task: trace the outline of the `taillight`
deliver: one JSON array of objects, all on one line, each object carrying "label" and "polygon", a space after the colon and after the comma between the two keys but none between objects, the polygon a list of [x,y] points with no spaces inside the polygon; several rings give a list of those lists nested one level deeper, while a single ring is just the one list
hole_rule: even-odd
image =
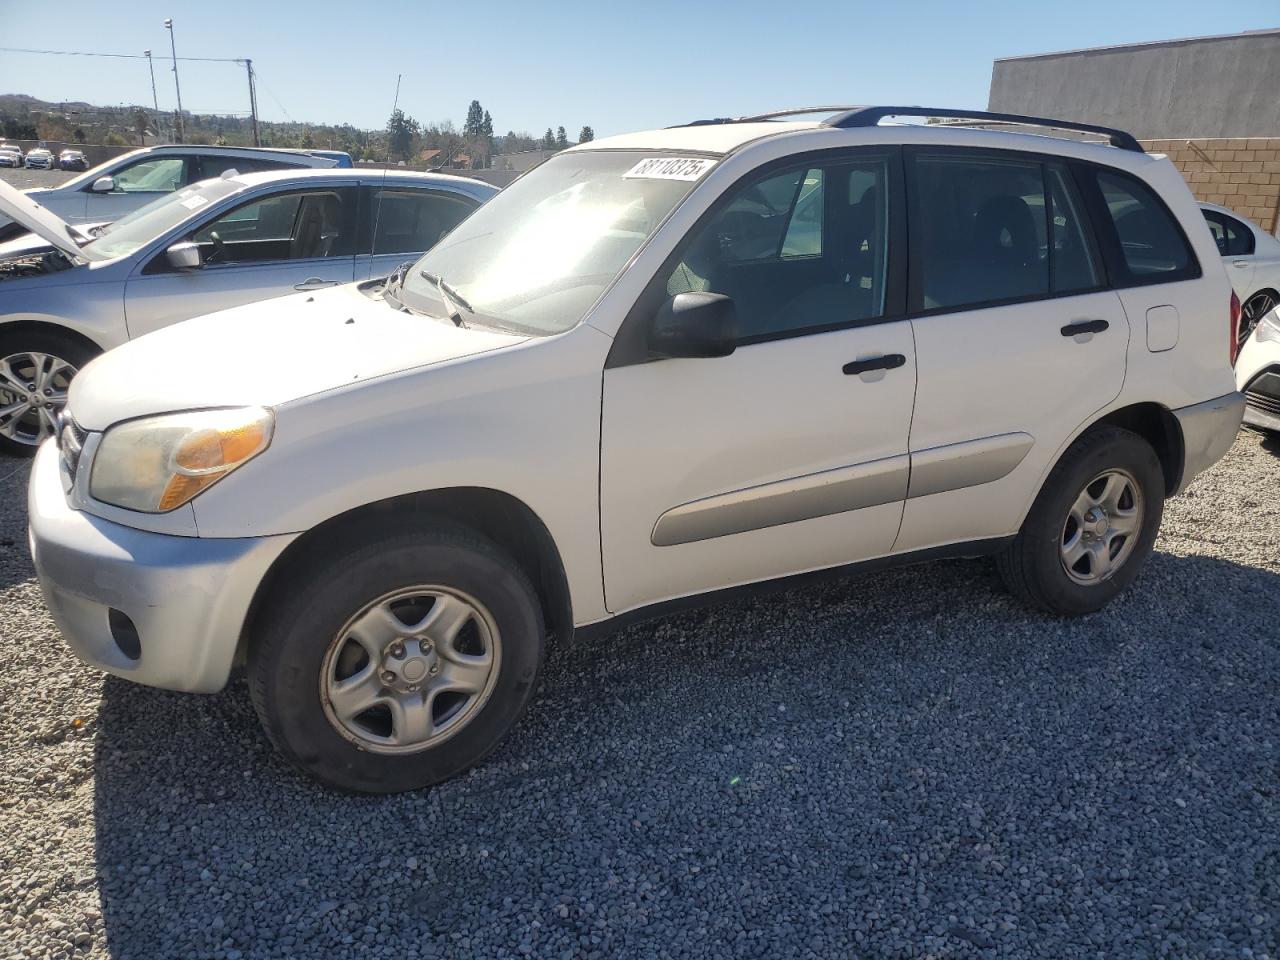
[{"label": "taillight", "polygon": [[1230,365],[1234,366],[1239,348],[1239,335],[1241,316],[1241,302],[1233,290],[1230,301],[1230,328],[1229,359]]}]

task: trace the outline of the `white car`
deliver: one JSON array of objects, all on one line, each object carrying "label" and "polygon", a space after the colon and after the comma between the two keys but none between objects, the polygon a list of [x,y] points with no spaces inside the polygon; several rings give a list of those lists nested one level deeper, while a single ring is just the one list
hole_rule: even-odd
[{"label": "white car", "polygon": [[1243,392],[1246,402],[1244,422],[1259,429],[1272,432],[1280,432],[1280,310],[1273,310],[1261,318],[1242,347],[1235,367],[1237,387]]},{"label": "white car", "polygon": [[938,124],[879,125],[901,113],[1013,121],[1006,115],[861,106],[818,121],[773,117],[708,122],[599,140],[558,153],[507,188],[380,290],[350,286],[220,312],[137,339],[91,362],[74,381],[58,440],[42,445],[29,480],[30,543],[45,599],[72,649],[89,664],[138,682],[187,691],[218,691],[240,658],[267,735],[295,765],[332,786],[376,792],[418,788],[464,771],[500,743],[535,691],[546,645],[777,579],[950,556],[996,555],[1005,582],[1019,598],[1059,616],[1096,612],[1135,580],[1156,539],[1164,503],[1230,448],[1244,407],[1230,368],[1238,319],[1216,249],[1184,180],[1167,158],[1147,156],[1128,133],[1089,127],[1115,146]]},{"label": "white car", "polygon": [[0,451],[29,454],[52,432],[71,377],[94,356],[132,338],[192,316],[271,297],[386,276],[398,265],[421,254],[497,190],[479,181],[446,175],[325,168],[215,178],[165,196],[108,226],[89,229],[64,223],[26,195],[0,182],[0,211],[34,232],[0,246]]},{"label": "white car", "polygon": [[[114,221],[160,197],[205,179],[221,176],[228,170],[247,173],[309,168],[322,169],[351,166],[349,155],[334,151],[315,152],[296,150],[190,145],[161,145],[135,150],[118,156],[54,187],[28,189],[27,193],[56,216],[73,225]],[[24,228],[0,214],[0,240],[11,239]],[[56,167],[56,158],[45,150],[49,169]]]},{"label": "white car", "polygon": [[28,152],[25,159],[25,166],[30,169],[42,169],[51,170],[56,168],[56,159],[50,150],[42,147],[37,147]]},{"label": "white car", "polygon": [[1224,207],[1201,202],[1202,213],[1223,259],[1229,279],[1242,304],[1240,335],[1242,345],[1261,318],[1280,303],[1280,241],[1249,220]]},{"label": "white car", "polygon": [[4,143],[0,143],[0,166],[14,168],[22,168],[24,157],[21,148],[17,145]]}]

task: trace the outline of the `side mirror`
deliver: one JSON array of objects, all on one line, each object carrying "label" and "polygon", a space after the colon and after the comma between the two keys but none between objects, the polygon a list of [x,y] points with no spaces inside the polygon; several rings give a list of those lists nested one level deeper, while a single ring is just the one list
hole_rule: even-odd
[{"label": "side mirror", "polygon": [[112,176],[109,175],[100,177],[94,181],[91,187],[91,191],[95,193],[107,193],[112,192],[115,188],[114,180]]},{"label": "side mirror", "polygon": [[199,246],[191,242],[182,242],[170,246],[166,251],[166,258],[171,267],[181,271],[187,271],[199,269],[202,265]]},{"label": "side mirror", "polygon": [[736,310],[733,298],[720,294],[701,292],[681,293],[665,302],[655,316],[648,332],[648,346],[652,356],[670,358],[708,358],[728,356],[735,351],[737,336]]}]

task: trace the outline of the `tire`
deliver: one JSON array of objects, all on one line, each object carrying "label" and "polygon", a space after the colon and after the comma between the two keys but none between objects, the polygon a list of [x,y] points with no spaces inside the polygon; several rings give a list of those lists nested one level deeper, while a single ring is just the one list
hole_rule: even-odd
[{"label": "tire", "polygon": [[[0,453],[22,457],[32,457],[41,441],[52,432],[53,417],[65,406],[67,385],[71,377],[101,351],[70,334],[47,330],[27,330],[0,334],[0,409],[5,409],[22,400],[28,400],[25,408],[0,419]],[[35,356],[47,358],[47,385],[35,405],[26,389],[40,376]],[[12,379],[14,373],[27,375]]]},{"label": "tire", "polygon": [[[1010,592],[1024,603],[1057,615],[1076,616],[1098,611],[1133,582],[1153,548],[1162,517],[1166,485],[1161,465],[1152,447],[1140,435],[1119,427],[1103,426],[1089,430],[1069,447],[1045,482],[1014,541],[997,557],[997,569]],[[1083,524],[1075,519],[1081,499],[1090,504],[1095,494],[1116,489],[1106,477],[1121,486],[1129,483],[1129,489],[1111,509],[1090,507]],[[1122,536],[1111,531],[1130,524],[1134,529]]]},{"label": "tire", "polygon": [[[291,572],[275,589],[249,640],[248,677],[252,700],[268,738],[286,759],[310,777],[342,791],[383,794],[414,790],[444,781],[475,765],[498,745],[523,712],[534,689],[544,656],[545,630],[539,600],[526,574],[498,545],[467,529],[442,526],[406,528],[402,522],[347,540]],[[486,646],[491,663],[484,692],[466,696],[449,690],[428,694],[430,683],[447,685],[458,651],[443,655],[445,645],[419,607],[396,613],[397,630],[422,617],[418,637],[358,642],[362,622],[397,604],[414,605],[424,584],[442,593],[429,610],[444,602],[474,606],[476,613],[457,636],[483,637],[470,663],[481,662]],[[372,690],[384,697],[363,713],[343,719],[338,693],[343,683]],[[404,734],[392,701],[401,702],[399,717],[406,717],[423,701],[437,733],[421,743]],[[425,674],[427,634],[437,639],[429,678]],[[442,704],[456,713],[435,723]],[[377,662],[367,655],[371,644],[383,652]],[[422,692],[403,687],[421,679]],[[356,659],[342,667],[354,647]],[[386,627],[385,617],[376,621],[378,631]],[[448,698],[461,698],[456,709]]]}]

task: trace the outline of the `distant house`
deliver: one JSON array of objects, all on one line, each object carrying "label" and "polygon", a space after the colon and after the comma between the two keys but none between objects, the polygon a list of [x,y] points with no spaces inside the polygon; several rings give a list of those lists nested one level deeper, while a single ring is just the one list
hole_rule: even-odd
[{"label": "distant house", "polygon": [[496,170],[508,170],[518,172],[524,172],[536,166],[559,151],[558,150],[536,149],[506,154],[498,154],[493,157],[492,168]]},{"label": "distant house", "polygon": [[438,164],[438,157],[444,152],[439,149],[427,149],[421,151],[418,158],[419,162],[424,165],[430,167]]}]

